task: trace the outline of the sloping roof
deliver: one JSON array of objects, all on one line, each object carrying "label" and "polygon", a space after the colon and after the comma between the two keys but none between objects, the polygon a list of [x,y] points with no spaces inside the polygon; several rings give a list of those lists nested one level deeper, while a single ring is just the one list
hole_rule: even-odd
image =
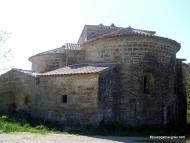
[{"label": "sloping roof", "polygon": [[111,32],[104,34],[101,35],[90,39],[85,42],[91,41],[95,41],[94,40],[103,38],[107,37],[122,36],[134,35],[149,36],[154,36],[155,32],[156,33],[155,31],[151,31],[145,30],[135,29],[129,26],[130,27],[124,28],[120,28]]},{"label": "sloping roof", "polygon": [[111,32],[107,34],[102,35],[102,37],[116,36],[127,35],[140,35],[149,36],[153,36],[156,32],[155,31],[151,31],[145,30],[135,29],[129,26],[130,27],[120,29],[113,32]]},{"label": "sloping roof", "polygon": [[86,41],[97,37],[111,32],[121,29],[121,27],[117,27],[113,24],[110,26],[105,26],[102,24],[98,25],[85,25],[81,34],[79,38],[78,43],[80,44]]},{"label": "sloping roof", "polygon": [[129,26],[130,27],[125,28],[121,27],[117,27],[113,24],[110,26],[105,26],[101,24],[99,25],[85,25],[80,37],[79,38],[78,43],[82,44],[82,43],[96,39],[102,38],[105,37],[117,36],[126,35],[138,35],[151,36],[155,34],[156,33],[155,31],[151,31],[145,30],[135,29]]},{"label": "sloping roof", "polygon": [[87,40],[97,37],[101,35],[102,35],[112,32],[116,31],[123,28],[119,27],[111,26],[97,25],[86,25],[87,29]]},{"label": "sloping roof", "polygon": [[[62,46],[62,47],[50,50],[43,52],[39,53],[35,55],[34,56],[37,56],[49,54],[63,53],[65,52],[65,45]],[[32,57],[33,57],[33,56],[32,56]]]},{"label": "sloping roof", "polygon": [[39,74],[40,73],[37,73],[31,70],[27,70],[14,68],[11,70],[16,71],[29,75],[34,76],[35,76]]},{"label": "sloping roof", "polygon": [[[130,26],[126,28],[113,26],[95,25],[85,25],[85,28],[84,28],[82,33],[79,39],[78,43],[83,44],[85,44],[89,42],[108,37],[123,36],[131,36],[135,35],[136,36],[140,36],[153,37],[157,39],[164,39],[171,42],[176,45],[177,49],[177,52],[180,48],[180,43],[179,43],[174,40],[168,38],[157,36],[154,34],[157,32],[153,31],[137,29],[130,27]],[[84,37],[85,37],[84,35],[86,34],[87,36],[85,40]],[[86,29],[86,33],[85,33],[85,29]],[[97,34],[96,32],[97,30]]]},{"label": "sloping roof", "polygon": [[85,74],[92,74],[99,73],[114,67],[117,64],[115,63],[111,63],[107,64],[81,64],[71,65],[64,67],[48,72],[40,74],[40,76],[49,76],[64,75],[68,75]]},{"label": "sloping roof", "polygon": [[65,53],[66,50],[81,50],[80,45],[81,44],[70,43],[66,43],[66,44],[59,48],[54,49],[39,53],[35,55],[30,57],[29,60],[33,57],[38,56],[44,55],[55,54],[61,54]]}]

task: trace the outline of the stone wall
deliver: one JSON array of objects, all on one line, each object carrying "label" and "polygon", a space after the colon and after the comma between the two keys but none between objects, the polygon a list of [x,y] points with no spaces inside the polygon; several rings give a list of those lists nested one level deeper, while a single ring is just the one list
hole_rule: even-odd
[{"label": "stone wall", "polygon": [[176,117],[177,116],[176,120],[177,120],[179,124],[180,122],[180,126],[185,126],[186,124],[187,105],[186,92],[186,76],[188,75],[186,75],[188,71],[186,68],[186,70],[184,69],[182,61],[184,60],[177,59],[176,62],[176,84],[175,82],[176,86],[175,89],[177,97],[177,101],[176,103],[177,109],[176,107],[177,112],[176,115],[177,113]]},{"label": "stone wall", "polygon": [[39,73],[49,71],[56,69],[60,67],[65,66],[66,62],[65,64],[65,60],[66,58],[64,54],[45,54],[47,55],[42,55],[36,56],[31,58],[30,60],[32,63],[32,70],[36,72],[41,72]]},{"label": "stone wall", "polygon": [[52,121],[63,124],[66,126],[73,126],[77,127],[84,126],[97,126],[102,119],[99,115],[98,104],[98,92],[99,74],[72,75],[64,76],[55,76],[35,77],[13,70],[0,77],[0,112],[9,112],[15,110],[19,112],[25,112],[30,114],[35,117],[39,118],[43,118],[47,121]]},{"label": "stone wall", "polygon": [[0,76],[0,108],[1,112],[8,112],[14,110],[19,111],[23,111],[30,112],[33,105],[33,95],[35,95],[35,77],[25,74],[21,73],[17,71],[12,70],[5,74]]},{"label": "stone wall", "polygon": [[101,39],[87,43],[82,45],[84,48],[86,52],[85,56],[85,60],[88,62],[108,62],[119,61],[128,64],[133,64],[138,63],[144,60],[144,56],[150,53],[154,56],[155,54],[160,63],[167,63],[170,61],[171,57],[175,59],[175,54],[177,51],[179,47],[176,46],[178,46],[175,42],[168,40],[164,38],[149,37],[141,36],[129,36],[127,37],[119,37],[107,38]]},{"label": "stone wall", "polygon": [[39,72],[44,72],[56,69],[70,64],[87,63],[102,63],[117,62],[118,66],[108,71],[104,71],[99,74],[70,75],[58,76],[38,76],[36,77],[13,70],[5,74],[0,77],[0,107],[2,113],[13,109],[20,111],[25,111],[36,117],[41,117],[47,120],[54,121],[69,126],[97,126],[102,121],[108,122],[117,120],[127,127],[156,126],[161,127],[170,124],[177,124],[184,120],[184,116],[185,106],[180,106],[185,103],[182,76],[181,62],[176,61],[176,53],[179,49],[180,45],[174,41],[164,38],[153,36],[154,37],[138,36],[115,37],[100,39],[82,44],[82,50],[67,51],[63,54],[57,54],[36,56],[32,57],[32,70]]},{"label": "stone wall", "polygon": [[67,65],[77,64],[84,63],[84,50],[71,50],[67,52]]},{"label": "stone wall", "polygon": [[[46,118],[44,119],[48,120],[55,121],[59,123],[63,123],[66,126],[80,126],[89,125],[96,126],[99,122],[97,106],[98,88],[98,75],[96,74],[88,75],[77,75],[59,76],[55,76],[39,77],[39,83],[37,86],[38,93],[35,96],[35,104],[34,109],[32,113],[34,116]],[[62,97],[66,95],[67,97]],[[68,98],[64,100],[63,98]]]},{"label": "stone wall", "polygon": [[[174,112],[177,97],[174,90],[175,76],[175,65],[176,53],[179,49],[180,45],[174,41],[159,37],[131,36],[124,37],[116,37],[100,39],[98,40],[83,44],[82,47],[84,47],[85,53],[85,58],[86,62],[90,62],[94,63],[99,62],[120,62],[120,84],[121,94],[119,97],[119,120],[127,126],[156,126],[165,125],[175,120],[175,110]],[[145,75],[150,75],[151,79],[151,92],[145,93]]]},{"label": "stone wall", "polygon": [[41,73],[54,70],[67,65],[76,64],[83,62],[84,57],[83,50],[68,50],[64,53],[57,54],[59,53],[54,54],[50,54],[38,55],[31,58],[30,57],[30,61],[32,62],[32,69],[33,71]]},{"label": "stone wall", "polygon": [[120,94],[120,79],[118,65],[115,66],[115,67],[111,69],[100,74],[99,83],[99,92],[98,101],[99,115],[100,115],[102,119],[101,121],[105,123],[108,122],[114,122],[118,120],[118,101]]}]

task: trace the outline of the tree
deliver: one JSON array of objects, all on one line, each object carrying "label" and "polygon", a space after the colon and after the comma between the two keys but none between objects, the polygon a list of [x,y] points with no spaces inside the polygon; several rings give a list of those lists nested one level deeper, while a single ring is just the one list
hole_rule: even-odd
[{"label": "tree", "polygon": [[8,62],[10,58],[9,59],[11,52],[11,50],[7,48],[4,47],[4,45],[7,39],[9,38],[10,34],[6,32],[2,31],[0,31],[0,73],[5,72],[3,71],[7,70],[8,67],[6,63]]}]

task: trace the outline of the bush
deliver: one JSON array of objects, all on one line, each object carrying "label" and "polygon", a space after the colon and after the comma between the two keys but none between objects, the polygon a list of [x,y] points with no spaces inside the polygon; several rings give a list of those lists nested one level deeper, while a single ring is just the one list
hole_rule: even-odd
[{"label": "bush", "polygon": [[47,128],[43,125],[39,125],[35,127],[35,129],[40,130],[47,130]]},{"label": "bush", "polygon": [[8,116],[3,115],[3,116],[0,117],[0,120],[4,121],[8,121]]},{"label": "bush", "polygon": [[50,131],[52,131],[44,125],[40,124],[39,126],[39,122],[37,123],[33,121],[35,120],[27,115],[14,113],[15,114],[7,115],[0,115],[0,132],[33,132],[44,133]]}]

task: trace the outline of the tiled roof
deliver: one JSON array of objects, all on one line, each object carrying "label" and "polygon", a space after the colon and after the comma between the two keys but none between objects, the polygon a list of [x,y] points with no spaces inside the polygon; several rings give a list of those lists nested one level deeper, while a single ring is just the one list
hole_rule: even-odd
[{"label": "tiled roof", "polygon": [[117,30],[121,29],[121,27],[111,26],[106,26],[99,24],[101,25],[86,25],[87,31],[87,40],[97,37],[101,35],[116,31]]},{"label": "tiled roof", "polygon": [[122,36],[133,35],[137,35],[148,36],[152,36],[156,33],[155,31],[151,31],[145,30],[135,29],[129,26],[130,27],[125,28],[121,28],[112,32],[110,32],[106,34],[104,34],[98,37],[94,38],[90,40],[89,41],[106,37]]},{"label": "tiled roof", "polygon": [[61,54],[65,52],[65,50],[81,50],[80,45],[78,44],[70,43],[66,43],[66,44],[59,48],[53,49],[54,50],[50,50],[43,52],[39,53],[29,58],[30,59],[35,56],[38,56],[52,54]]},{"label": "tiled roof", "polygon": [[105,26],[102,24],[98,25],[85,25],[81,34],[79,38],[78,43],[81,44],[89,40],[100,36],[111,32],[115,31],[119,29],[121,29],[121,27],[117,27],[113,24],[110,26]]},{"label": "tiled roof", "polygon": [[31,70],[26,70],[14,68],[11,70],[23,73],[28,75],[35,76],[39,74],[40,73],[37,73]]},{"label": "tiled roof", "polygon": [[65,49],[74,50],[81,50],[80,44],[66,43],[65,45]]},{"label": "tiled roof", "polygon": [[140,35],[151,36],[155,34],[157,32],[153,31],[149,31],[145,30],[135,29],[129,26],[130,27],[120,29],[116,31],[108,33],[109,34],[104,34],[103,37],[108,36],[113,36],[128,35]]},{"label": "tiled roof", "polygon": [[93,74],[103,72],[103,71],[111,68],[115,66],[117,64],[115,63],[111,63],[107,64],[81,64],[71,65],[64,67],[48,72],[40,74],[40,76],[48,76],[63,75],[67,75],[84,74]]},{"label": "tiled roof", "polygon": [[113,24],[110,26],[106,26],[102,24],[98,24],[100,25],[84,25],[88,28],[93,29],[102,29],[103,30],[108,29],[112,29],[113,31],[113,29],[117,30],[123,28],[121,27],[117,27]]},{"label": "tiled roof", "polygon": [[65,52],[65,45],[62,46],[62,47],[51,50],[50,50],[43,52],[39,53],[33,56],[43,55],[50,54],[63,53]]},{"label": "tiled roof", "polygon": [[98,25],[85,25],[85,26],[81,35],[78,42],[79,43],[81,44],[86,42],[96,40],[94,39],[99,39],[105,37],[119,36],[124,35],[139,35],[148,36],[152,36],[156,33],[155,31],[151,31],[145,30],[135,29],[129,26],[130,27],[125,28],[121,27],[117,27],[113,24],[110,26],[105,26],[102,24]]}]

